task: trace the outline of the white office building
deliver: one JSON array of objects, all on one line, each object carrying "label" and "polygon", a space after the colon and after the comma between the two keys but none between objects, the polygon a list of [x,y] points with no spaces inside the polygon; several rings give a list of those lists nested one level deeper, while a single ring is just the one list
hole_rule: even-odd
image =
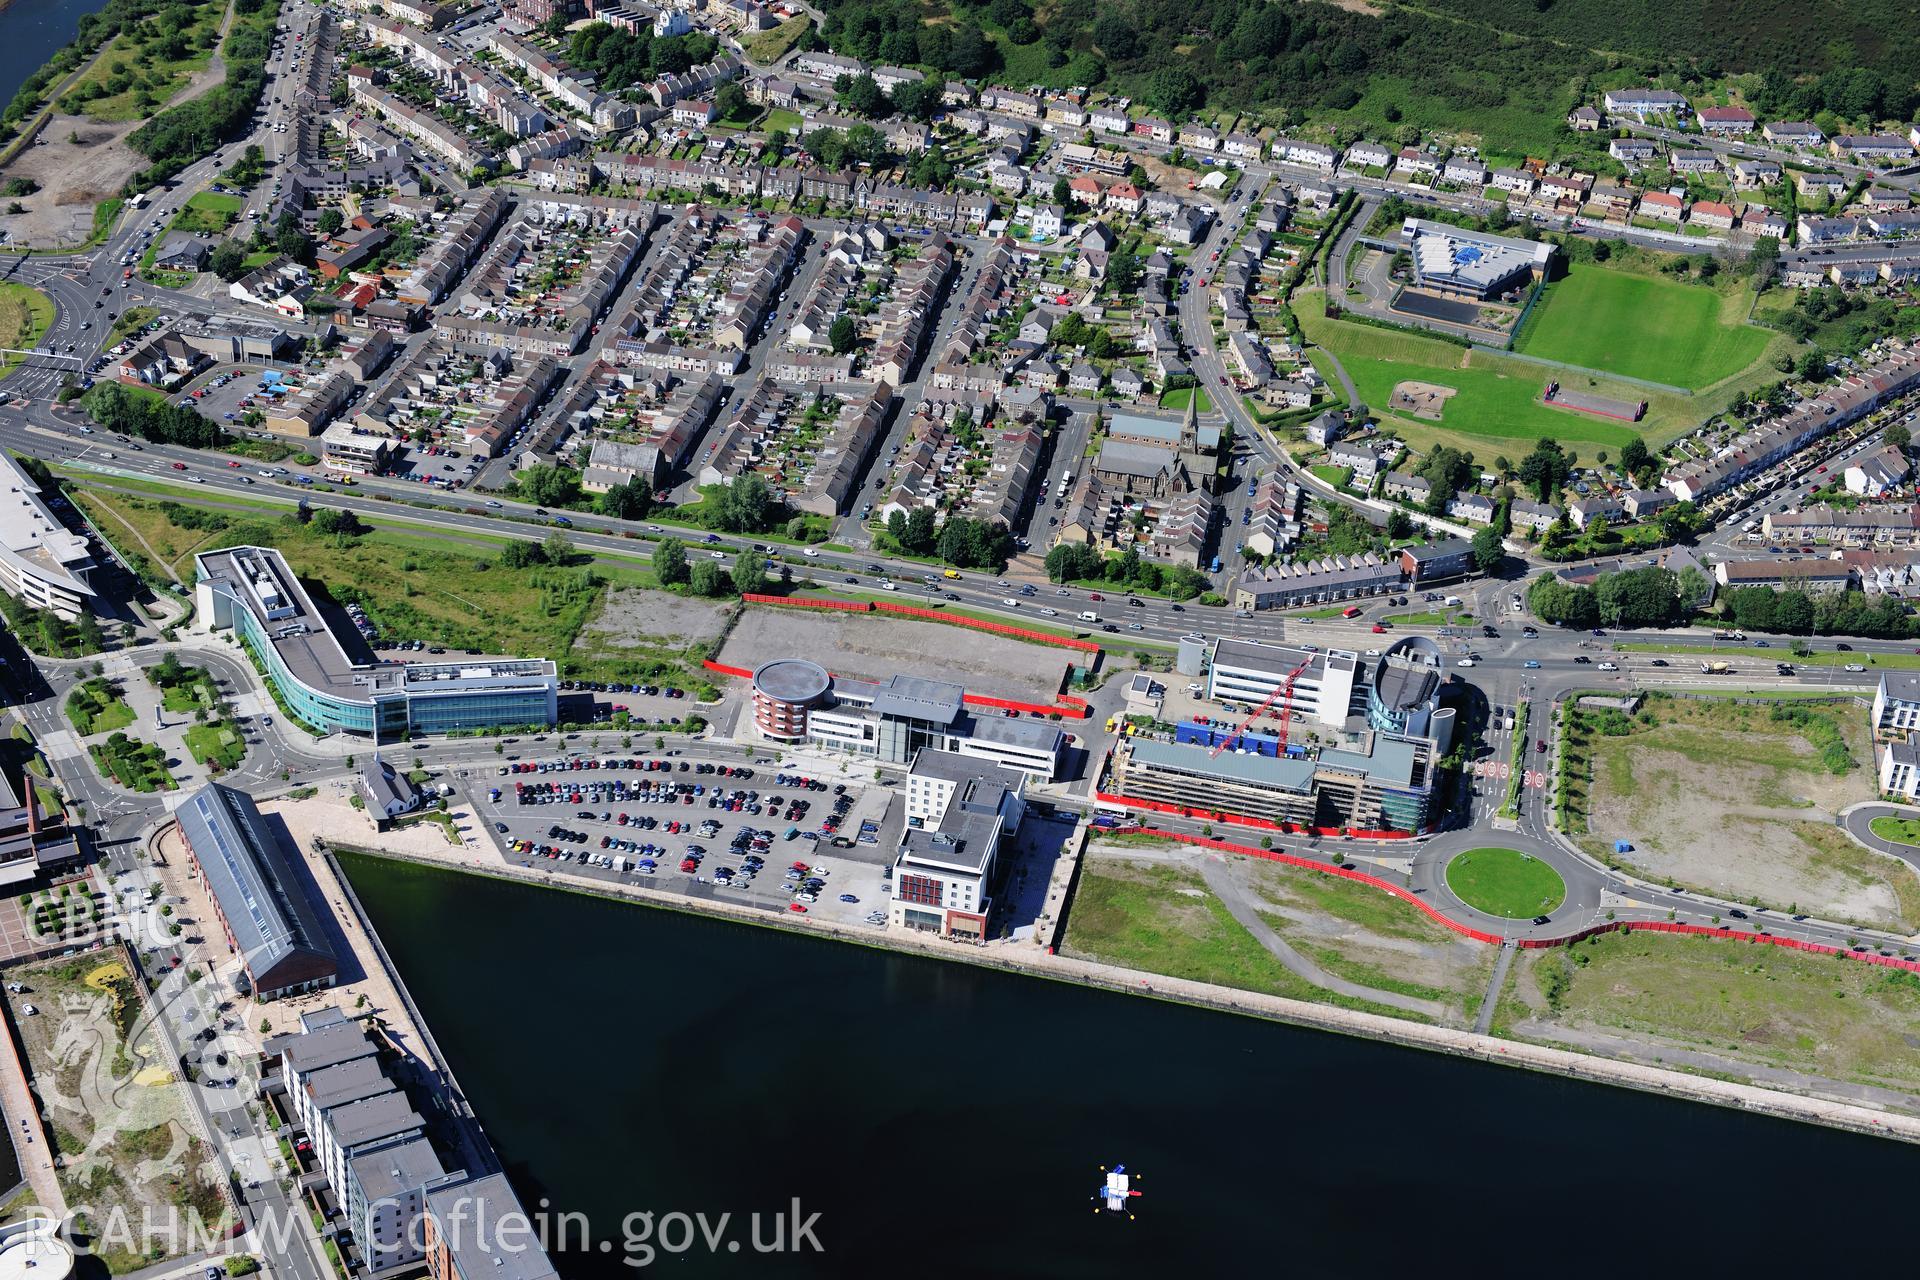
[{"label": "white office building", "polygon": [[963,686],[898,673],[881,684],[833,676],[825,692],[810,692],[803,706],[788,709],[782,722],[783,741],[803,739],[812,745],[905,765],[924,749],[954,753],[979,762],[981,767],[1014,769],[1048,782],[1059,774],[1067,736],[1058,726],[1037,718],[1015,718],[992,713],[977,714],[967,708]]},{"label": "white office building", "polygon": [[1277,692],[1272,710],[1279,713],[1287,682],[1292,677],[1292,712],[1302,719],[1337,729],[1343,727],[1353,710],[1356,688],[1364,693],[1365,683],[1359,657],[1349,650],[1324,651],[1222,638],[1214,643],[1207,679],[1206,698],[1257,707]]},{"label": "white office building", "polygon": [[0,484],[5,486],[4,502],[0,504],[0,588],[33,608],[48,610],[70,622],[89,610],[95,595],[89,579],[96,564],[86,540],[67,529],[51,514],[38,486],[12,455],[0,450]]},{"label": "white office building", "polygon": [[907,822],[893,868],[889,924],[977,942],[985,941],[992,905],[991,888],[1000,848],[1016,835],[1025,812],[1024,775],[1011,769],[982,769],[976,760],[953,752],[928,749],[916,754],[908,782]]},{"label": "white office building", "polygon": [[1885,744],[1881,750],[1880,769],[1880,789],[1883,795],[1896,795],[1911,803],[1920,797],[1920,733],[1907,734],[1903,739]]}]

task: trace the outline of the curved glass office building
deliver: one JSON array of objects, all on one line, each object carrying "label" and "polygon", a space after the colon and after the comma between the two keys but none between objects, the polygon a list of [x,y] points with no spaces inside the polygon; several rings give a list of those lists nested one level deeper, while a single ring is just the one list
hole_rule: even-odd
[{"label": "curved glass office building", "polygon": [[1442,653],[1434,642],[1422,636],[1408,636],[1391,645],[1377,660],[1368,689],[1366,720],[1377,731],[1429,736],[1430,721],[1444,677]]},{"label": "curved glass office building", "polygon": [[321,614],[276,549],[246,546],[204,553],[195,556],[198,616],[210,630],[230,626],[262,668],[286,708],[314,731],[342,732],[389,742],[411,733],[434,733],[534,724],[553,724],[557,709],[557,669],[546,659],[477,659],[447,662],[401,663],[373,661],[356,635],[344,638]]}]

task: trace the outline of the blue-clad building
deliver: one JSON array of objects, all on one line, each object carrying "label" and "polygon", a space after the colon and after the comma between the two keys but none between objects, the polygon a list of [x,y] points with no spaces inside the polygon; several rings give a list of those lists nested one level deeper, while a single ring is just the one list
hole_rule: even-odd
[{"label": "blue-clad building", "polygon": [[396,741],[411,733],[434,733],[536,724],[551,725],[557,717],[557,666],[548,659],[479,659],[416,663],[380,662],[371,658],[356,635],[341,635],[315,605],[277,550],[243,545],[195,556],[198,617],[208,629],[231,628],[261,667],[286,708],[312,730]]}]

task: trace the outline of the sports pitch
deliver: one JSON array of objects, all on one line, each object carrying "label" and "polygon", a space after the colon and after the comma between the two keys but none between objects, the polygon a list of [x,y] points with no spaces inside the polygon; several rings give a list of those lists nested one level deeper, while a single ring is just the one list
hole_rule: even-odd
[{"label": "sports pitch", "polygon": [[[1538,401],[1552,370],[1537,365],[1415,334],[1325,318],[1310,302],[1297,310],[1307,338],[1335,355],[1352,379],[1362,400],[1377,411],[1415,429],[1406,433],[1410,441],[1425,440],[1436,427],[1457,435],[1487,443],[1536,440],[1544,436],[1617,448],[1643,432],[1643,428],[1546,407]],[[1395,413],[1390,407],[1396,386],[1412,379],[1456,390],[1445,402],[1438,424]],[[1594,391],[1623,398],[1640,396],[1631,385],[1603,379]]]},{"label": "sports pitch", "polygon": [[1741,372],[1761,358],[1774,335],[1742,321],[1749,295],[1743,290],[1724,295],[1708,287],[1589,265],[1576,265],[1548,290],[1516,348],[1522,353],[1581,367],[1696,390]]}]

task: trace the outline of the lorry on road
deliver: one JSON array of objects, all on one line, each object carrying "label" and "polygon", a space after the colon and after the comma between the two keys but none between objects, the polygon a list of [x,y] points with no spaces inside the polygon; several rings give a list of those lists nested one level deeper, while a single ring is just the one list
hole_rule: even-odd
[{"label": "lorry on road", "polygon": [[1712,661],[1704,660],[1699,664],[1702,674],[1728,674],[1731,670],[1730,664],[1725,661]]}]

